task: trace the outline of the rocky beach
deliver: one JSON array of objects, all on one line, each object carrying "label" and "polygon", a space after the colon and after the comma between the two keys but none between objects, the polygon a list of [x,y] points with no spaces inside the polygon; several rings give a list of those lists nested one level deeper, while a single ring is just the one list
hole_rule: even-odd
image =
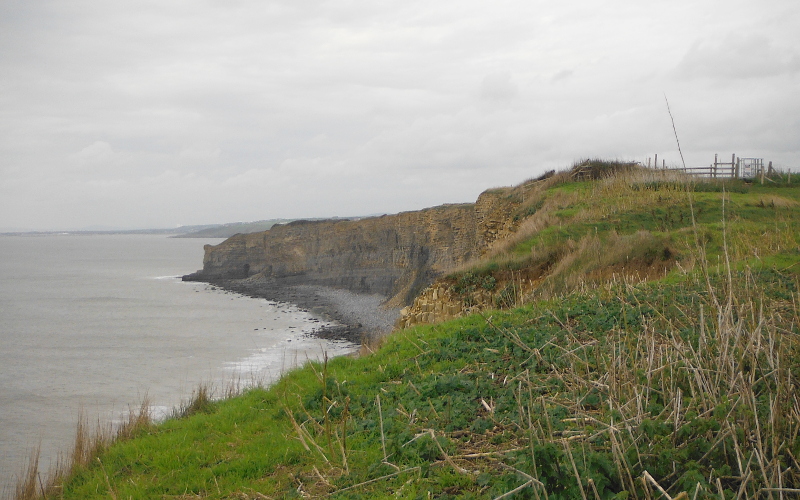
[{"label": "rocky beach", "polygon": [[[399,316],[399,308],[385,305],[387,298],[379,294],[361,294],[334,287],[293,283],[278,279],[259,276],[243,279],[221,279],[207,281],[210,285],[251,297],[267,299],[271,301],[290,303],[327,321],[336,324],[323,326],[311,332],[314,336],[330,340],[345,340],[355,344],[387,334],[392,330]],[[196,275],[183,276],[184,281],[206,281]]]}]

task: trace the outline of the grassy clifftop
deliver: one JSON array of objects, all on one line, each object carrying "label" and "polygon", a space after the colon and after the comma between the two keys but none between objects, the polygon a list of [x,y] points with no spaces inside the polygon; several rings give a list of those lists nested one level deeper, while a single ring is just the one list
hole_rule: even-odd
[{"label": "grassy clifftop", "polygon": [[[520,220],[517,233],[496,243],[487,254],[444,279],[462,299],[484,306],[509,306],[560,295],[581,286],[597,285],[615,279],[660,279],[675,269],[694,270],[699,252],[710,265],[716,265],[726,251],[728,260],[741,264],[796,248],[795,235],[800,232],[798,184],[787,183],[787,177],[776,178],[764,186],[741,181],[713,181],[687,178],[668,171],[645,170],[626,163],[587,161],[566,172],[508,189],[507,196],[522,199],[512,216]],[[470,297],[470,281],[476,282],[484,293]]]},{"label": "grassy clifftop", "polygon": [[601,163],[597,169],[577,169],[507,190],[508,196],[518,196],[518,233],[496,243],[490,252],[441,281],[473,314],[446,322],[400,330],[362,356],[312,363],[283,377],[277,384],[213,402],[201,391],[180,417],[155,425],[145,418],[134,419],[114,444],[80,438],[72,470],[50,486],[39,483],[34,470],[17,496],[31,499],[47,489],[51,498],[529,498],[533,499],[786,498],[800,489],[800,402],[798,398],[800,314],[800,187],[779,179],[766,186],[699,182]]}]

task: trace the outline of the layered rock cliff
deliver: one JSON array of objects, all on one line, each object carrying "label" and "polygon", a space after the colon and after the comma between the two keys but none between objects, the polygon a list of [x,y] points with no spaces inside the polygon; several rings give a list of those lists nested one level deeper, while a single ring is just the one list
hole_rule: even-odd
[{"label": "layered rock cliff", "polygon": [[390,298],[395,305],[409,304],[417,292],[431,283],[436,277],[485,253],[495,240],[514,229],[514,222],[509,215],[517,203],[503,188],[484,192],[474,204],[444,205],[423,210],[355,220],[298,221],[283,225],[277,225],[265,232],[236,235],[216,246],[206,245],[203,269],[186,278],[207,281],[213,281],[261,276],[275,279],[285,284],[314,284],[332,286],[364,293],[377,293]]}]

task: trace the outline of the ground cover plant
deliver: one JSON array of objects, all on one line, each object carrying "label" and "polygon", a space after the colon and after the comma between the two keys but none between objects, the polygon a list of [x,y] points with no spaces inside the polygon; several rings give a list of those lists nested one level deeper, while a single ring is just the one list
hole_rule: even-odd
[{"label": "ground cover plant", "polygon": [[[733,262],[757,259],[796,248],[800,231],[800,189],[790,176],[777,177],[763,185],[741,180],[696,179],[671,171],[637,168],[630,163],[587,160],[564,172],[510,189],[513,195],[523,200],[513,214],[519,226],[515,234],[496,243],[487,254],[458,270],[447,278],[451,285],[457,285],[467,273],[479,279],[494,279],[493,300],[483,300],[483,306],[491,307],[513,305],[558,295],[572,290],[580,283],[603,283],[616,274],[644,280],[662,278],[676,267],[692,270],[698,247],[713,265],[720,262],[725,251]],[[451,290],[469,306],[480,305],[480,298],[463,287],[451,286]],[[511,302],[498,296],[509,284],[511,280],[519,296]],[[723,248],[723,228],[737,237],[729,239],[727,248]]]},{"label": "ground cover plant", "polygon": [[423,497],[497,498],[516,490],[515,498],[662,498],[662,489],[673,498],[775,498],[800,486],[796,460],[800,451],[800,413],[795,389],[798,371],[798,278],[772,269],[709,276],[695,275],[674,283],[612,284],[600,290],[575,292],[557,301],[403,331],[369,357],[335,359],[294,372],[270,389],[253,389],[236,398],[215,402],[194,415],[140,428],[132,436],[100,452],[94,462],[78,467],[55,498],[275,498],[331,495],[338,498]]},{"label": "ground cover plant", "polygon": [[[325,498],[725,499],[790,498],[800,493],[800,404],[797,387],[800,374],[800,251],[795,214],[797,190],[745,185],[745,192],[682,189],[635,182],[627,169],[624,177],[564,183],[552,176],[532,217],[561,217],[564,234],[532,232],[462,275],[455,285],[474,292],[501,288],[502,262],[528,263],[535,252],[559,254],[551,266],[574,269],[545,295],[529,294],[522,308],[487,309],[457,320],[398,331],[365,356],[332,359],[291,372],[270,388],[252,388],[237,396],[215,401],[202,392],[175,417],[161,424],[135,418],[119,440],[78,447],[80,459],[55,482],[39,481],[34,470],[18,498]],[[637,277],[613,267],[626,247],[629,255],[677,264],[654,276]],[[599,213],[631,229],[591,230]],[[675,200],[692,204],[684,226],[679,214],[684,206]],[[616,191],[619,204],[604,203]],[[663,248],[678,254],[664,258]]]}]

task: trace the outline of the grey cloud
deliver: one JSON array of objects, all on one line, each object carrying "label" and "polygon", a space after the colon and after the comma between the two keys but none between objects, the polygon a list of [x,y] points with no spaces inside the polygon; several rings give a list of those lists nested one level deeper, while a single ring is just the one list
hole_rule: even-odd
[{"label": "grey cloud", "polygon": [[739,32],[732,32],[721,38],[698,40],[692,45],[676,68],[677,75],[687,79],[704,78],[719,79],[736,79],[759,78],[800,72],[800,52],[794,47],[779,46],[765,35],[755,34],[743,30]]},{"label": "grey cloud", "polygon": [[512,81],[510,72],[492,73],[483,78],[480,88],[480,97],[485,100],[492,101],[509,101],[515,98],[519,92],[518,86]]},{"label": "grey cloud", "polygon": [[572,77],[574,73],[572,70],[562,70],[558,72],[550,79],[554,82],[563,81],[561,80],[566,80]]},{"label": "grey cloud", "polygon": [[[687,143],[684,153],[705,163],[705,156],[735,147],[781,152],[784,164],[797,160],[797,122],[760,118],[798,111],[792,47],[800,46],[790,2],[774,0],[745,12],[722,8],[722,0],[675,0],[650,7],[626,0],[599,3],[581,0],[564,4],[507,0],[492,4],[476,1],[236,1],[97,2],[88,0],[27,2],[0,0],[0,227],[56,228],[95,225],[139,226],[305,216],[346,215],[414,209],[447,201],[471,201],[487,186],[515,183],[583,156],[621,156],[634,159],[675,149],[661,91],[667,91]],[[770,60],[770,88],[753,79],[730,80],[722,90],[711,78],[693,78],[667,68],[688,68],[690,75],[725,57],[754,64]],[[691,43],[691,35],[706,31],[709,11],[714,11],[715,32],[728,33],[747,23],[768,24],[781,12],[782,23],[769,25],[770,40]],[[745,125],[730,119],[732,101],[737,112],[760,116]]]},{"label": "grey cloud", "polygon": [[115,152],[109,143],[102,141],[95,141],[95,142],[79,151],[74,157],[77,167],[83,169],[94,169],[98,167],[107,166],[114,161]]}]

